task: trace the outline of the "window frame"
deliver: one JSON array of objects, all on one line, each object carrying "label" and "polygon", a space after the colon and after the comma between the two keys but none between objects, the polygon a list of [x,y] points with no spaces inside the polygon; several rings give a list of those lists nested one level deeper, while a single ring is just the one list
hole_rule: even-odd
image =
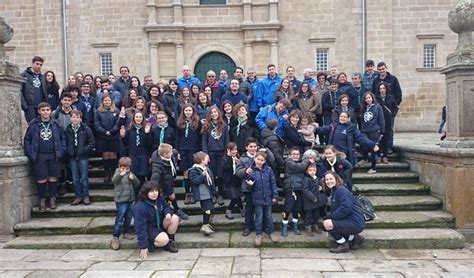
[{"label": "window frame", "polygon": [[423,52],[422,65],[424,69],[429,69],[436,68],[436,61],[437,49],[436,44],[430,43],[426,43],[428,44],[423,44]]},{"label": "window frame", "polygon": [[[315,57],[315,67],[316,71],[320,72],[329,70],[329,48],[316,48]],[[325,61],[321,61],[322,57],[322,56],[317,55],[320,53],[325,53]],[[321,67],[320,66],[321,63],[325,64],[325,68]]]},{"label": "window frame", "polygon": [[[111,73],[113,73],[113,57],[111,52],[101,52],[99,54],[100,72],[102,76],[106,76]],[[104,60],[105,56],[106,57],[111,60],[110,61]],[[105,68],[108,66],[110,66],[110,68]],[[110,72],[106,72],[107,69]],[[109,64],[111,65],[106,65]]]}]

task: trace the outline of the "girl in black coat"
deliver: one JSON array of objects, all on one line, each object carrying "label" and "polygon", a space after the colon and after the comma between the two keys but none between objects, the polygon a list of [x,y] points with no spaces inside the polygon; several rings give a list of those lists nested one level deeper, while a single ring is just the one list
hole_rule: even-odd
[{"label": "girl in black coat", "polygon": [[59,91],[60,87],[56,79],[54,72],[50,71],[45,72],[45,76],[47,87],[47,98],[48,96],[47,102],[51,105],[52,111],[56,110],[60,103]]},{"label": "girl in black coat", "polygon": [[182,108],[177,124],[177,144],[176,142],[178,153],[179,167],[183,172],[183,186],[185,189],[185,204],[189,204],[194,203],[193,195],[191,192],[191,187],[189,183],[188,173],[188,169],[191,168],[194,163],[193,154],[201,150],[202,146],[201,129],[202,126],[198,115],[195,108],[192,104],[185,104]]},{"label": "girl in black coat", "polygon": [[221,111],[216,106],[212,106],[209,110],[207,117],[202,129],[202,150],[210,155],[210,167],[212,172],[215,176],[216,184],[218,188],[218,205],[224,205],[224,200],[222,195],[224,190],[222,180],[222,173],[221,162],[226,146],[229,141],[228,132],[227,133],[228,127],[222,118]]},{"label": "girl in black coat", "polygon": [[231,200],[231,201],[226,211],[225,217],[230,220],[234,219],[232,211],[236,204],[242,213],[243,209],[243,206],[241,198],[241,179],[236,176],[236,169],[239,162],[237,145],[233,142],[227,143],[226,152],[222,161],[223,175],[224,189],[226,193],[227,198]]},{"label": "girl in black coat", "polygon": [[323,191],[322,193],[322,188],[319,183],[319,180],[317,176],[317,167],[314,163],[310,163],[307,168],[303,180],[303,194],[302,194],[304,214],[304,219],[305,233],[310,237],[314,236],[313,232],[320,234],[322,233],[318,226],[318,223],[320,215],[320,209],[326,205],[327,201],[327,196]]},{"label": "girl in black coat", "polygon": [[251,137],[256,138],[258,135],[258,130],[256,126],[254,126],[248,118],[248,109],[246,104],[240,103],[234,107],[234,113],[236,117],[231,124],[230,135],[230,141],[234,142],[236,143],[239,154],[243,154],[246,150],[245,145],[246,140]]},{"label": "girl in black coat", "polygon": [[345,94],[342,95],[338,97],[338,105],[334,108],[332,116],[332,120],[333,122],[337,122],[339,121],[339,117],[342,112],[347,112],[350,118],[350,122],[354,124],[357,124],[357,117],[354,113],[354,109],[349,107],[349,96]]},{"label": "girl in black coat", "polygon": [[94,124],[96,135],[97,151],[102,153],[103,163],[105,174],[104,182],[111,184],[111,178],[115,169],[117,166],[117,154],[120,150],[119,129],[118,123],[119,111],[116,109],[114,104],[110,95],[103,95],[99,108],[95,111],[94,118]]},{"label": "girl in black coat", "polygon": [[145,126],[145,113],[138,111],[132,116],[132,120],[127,130],[122,126],[120,130],[120,136],[123,144],[128,150],[128,154],[132,161],[131,167],[131,171],[139,180],[141,185],[145,182],[145,178],[148,174],[148,162],[150,158],[150,152],[149,152],[151,124],[147,122]]},{"label": "girl in black coat", "polygon": [[381,149],[382,163],[388,163],[388,153],[390,142],[393,141],[393,129],[394,119],[399,109],[396,101],[393,95],[390,94],[390,86],[384,82],[382,82],[377,86],[379,94],[377,98],[378,103],[382,106],[385,123],[385,131],[382,138],[381,143]]}]

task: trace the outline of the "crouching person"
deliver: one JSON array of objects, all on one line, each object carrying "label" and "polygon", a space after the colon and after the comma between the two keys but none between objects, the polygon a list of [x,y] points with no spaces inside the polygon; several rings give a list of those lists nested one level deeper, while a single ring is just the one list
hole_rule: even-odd
[{"label": "crouching person", "polygon": [[365,221],[362,214],[356,207],[354,198],[350,191],[344,186],[342,178],[332,171],[327,171],[324,176],[323,185],[324,190],[330,189],[332,198],[331,211],[324,219],[323,223],[324,227],[335,240],[336,244],[330,248],[330,252],[337,253],[342,253],[347,252],[351,249],[356,251],[364,241],[364,237],[358,235],[365,229]]},{"label": "crouching person", "polygon": [[135,216],[135,231],[137,238],[140,251],[139,256],[140,258],[144,259],[148,257],[149,251],[153,251],[157,247],[172,253],[179,252],[175,240],[175,234],[178,228],[179,222],[179,217],[174,214],[162,196],[158,186],[152,182],[146,182],[140,190],[139,195],[140,201],[134,206]]}]

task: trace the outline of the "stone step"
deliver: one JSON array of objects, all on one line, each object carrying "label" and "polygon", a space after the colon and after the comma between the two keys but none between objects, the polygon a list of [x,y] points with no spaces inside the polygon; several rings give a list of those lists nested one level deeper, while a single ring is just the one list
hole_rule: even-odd
[{"label": "stone step", "polygon": [[[460,233],[448,228],[425,228],[423,229],[367,229],[361,234],[367,238],[362,248],[405,249],[432,249],[436,248],[449,249],[455,249],[464,247],[465,241],[464,237]],[[111,235],[103,234],[94,234],[90,235],[61,235],[39,236],[21,236],[10,241],[5,244],[4,248],[27,249],[109,249],[110,245]],[[236,232],[218,232],[211,236],[204,236],[199,233],[178,233],[176,237],[179,248],[216,248],[239,247],[254,247],[254,233],[246,237],[242,236],[240,231]],[[297,236],[291,233],[287,237],[282,239],[277,243],[271,243],[266,235],[261,246],[263,247],[308,248],[314,248],[327,247],[328,243],[325,235],[320,235],[313,237],[307,237],[305,234]],[[121,249],[133,249],[137,248],[137,244],[135,240],[121,240]]]},{"label": "stone step", "polygon": [[[429,195],[422,195],[418,196],[370,196],[369,198],[377,211],[400,211],[423,210],[438,210],[441,206],[441,201]],[[105,202],[92,202],[92,204],[88,206],[82,205],[72,206],[67,203],[59,203],[57,209],[53,210],[49,209],[42,213],[38,212],[38,208],[36,207],[32,209],[32,213],[33,217],[43,218],[48,217],[89,217],[114,216],[116,208],[115,203],[111,201]],[[198,203],[185,205],[183,200],[178,200],[178,204],[188,215],[200,215],[201,211]],[[220,206],[216,204],[214,214],[220,214],[224,213],[230,201],[225,199],[225,206]],[[283,202],[273,205],[273,212],[281,212],[283,207]]]},{"label": "stone step", "polygon": [[[50,235],[79,234],[110,234],[113,228],[115,217],[81,217],[59,218],[34,218],[21,223],[16,224],[14,228],[16,236],[29,235]],[[368,228],[396,228],[400,229],[409,228],[453,227],[454,218],[451,214],[441,211],[418,211],[402,212],[380,211],[376,220],[367,223]],[[221,214],[215,216],[212,221],[213,227],[219,231],[238,231],[243,229],[244,219],[238,213],[234,213],[234,220],[228,220]],[[194,215],[185,221],[181,221],[179,229],[180,232],[188,232],[199,231],[203,218],[199,215]],[[281,213],[273,213],[273,218],[276,230],[280,230],[281,226]],[[303,228],[302,221],[299,226]]]},{"label": "stone step", "polygon": [[353,173],[353,184],[374,183],[381,183],[385,184],[390,183],[419,183],[419,174],[412,172],[384,172],[380,173],[378,172],[373,174],[361,173]]},{"label": "stone step", "polygon": [[[378,172],[374,174],[368,174],[364,172],[357,172],[353,173],[353,184],[364,183],[419,183],[419,176],[417,173],[405,171],[395,172]],[[103,183],[103,178],[98,177],[89,178],[89,187],[92,189],[112,189],[114,185],[108,185]],[[183,177],[178,175],[175,180],[175,187],[182,187],[182,183]]]},{"label": "stone step", "polygon": [[368,196],[373,195],[393,196],[394,195],[416,195],[429,194],[430,190],[429,186],[419,183],[389,183],[385,184],[381,183],[369,183],[365,184],[353,184],[353,193],[358,196],[359,194]]}]

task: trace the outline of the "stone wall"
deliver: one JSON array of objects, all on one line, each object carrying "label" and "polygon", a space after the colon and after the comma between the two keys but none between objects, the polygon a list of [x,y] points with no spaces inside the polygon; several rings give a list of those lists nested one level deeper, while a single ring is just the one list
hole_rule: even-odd
[{"label": "stone wall", "polygon": [[[229,55],[238,65],[253,66],[261,76],[265,74],[267,63],[276,62],[280,73],[289,65],[294,65],[300,78],[305,67],[315,68],[315,53],[317,48],[329,48],[329,64],[338,64],[340,70],[349,73],[362,70],[362,1],[356,0],[333,1],[329,0],[308,1],[302,0],[228,0],[225,6],[200,6],[198,0],[130,0],[126,1],[92,0],[88,1],[67,1],[67,16],[69,72],[81,71],[99,74],[99,54],[105,52],[112,53],[113,65],[117,72],[120,65],[128,64],[132,73],[142,78],[145,74],[154,73],[156,77],[168,79],[179,73],[181,62],[192,66],[208,51],[221,51]],[[399,77],[404,93],[404,99],[397,122],[397,130],[435,130],[439,121],[441,108],[445,102],[445,82],[439,71],[445,64],[445,56],[454,50],[457,36],[448,29],[447,13],[457,0],[367,0],[367,58],[386,61],[390,72]],[[61,1],[5,0],[6,5],[0,6],[0,11],[11,21],[16,33],[15,38],[8,44],[10,59],[24,67],[28,66],[32,56],[37,54],[46,57],[45,70],[51,69],[57,73],[59,80],[64,80],[63,71]],[[437,44],[436,69],[422,69],[423,43]],[[277,5],[276,22],[270,13],[272,5]],[[155,13],[155,21],[150,20],[150,12]],[[151,61],[152,53],[158,57],[156,61]],[[245,14],[246,7],[251,7],[249,15]]]}]

